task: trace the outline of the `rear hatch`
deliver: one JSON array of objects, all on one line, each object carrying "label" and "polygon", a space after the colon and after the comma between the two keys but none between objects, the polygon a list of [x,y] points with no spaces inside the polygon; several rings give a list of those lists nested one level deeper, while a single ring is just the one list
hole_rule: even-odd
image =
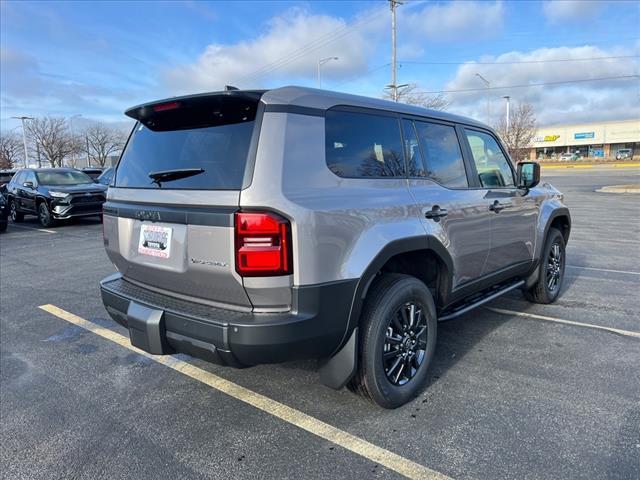
[{"label": "rear hatch", "polygon": [[251,304],[234,267],[234,214],[238,209],[240,191],[243,185],[252,143],[256,141],[256,118],[261,92],[224,92],[220,93],[178,98],[132,108],[125,113],[137,121],[117,168],[104,209],[104,225],[105,245],[108,255],[127,280],[177,296],[196,299],[206,303],[230,305],[249,308]]}]

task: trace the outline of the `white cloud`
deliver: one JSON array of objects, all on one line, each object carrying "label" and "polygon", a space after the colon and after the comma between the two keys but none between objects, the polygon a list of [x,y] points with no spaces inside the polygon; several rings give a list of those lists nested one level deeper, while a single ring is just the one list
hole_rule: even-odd
[{"label": "white cloud", "polygon": [[407,11],[404,15],[400,9],[399,14],[403,26],[408,28],[408,36],[415,35],[434,41],[471,41],[481,38],[485,38],[495,35],[501,30],[504,18],[504,9],[501,1],[490,2],[486,1],[461,1],[455,2],[431,4],[419,11]]},{"label": "white cloud", "polygon": [[[539,49],[529,52],[509,52],[496,57],[484,57],[478,62],[531,62],[493,65],[471,63],[460,66],[453,78],[446,85],[446,90],[481,89],[473,92],[450,93],[450,111],[486,120],[486,92],[481,90],[483,85],[475,73],[479,73],[490,81],[492,87],[560,82],[571,80],[588,80],[606,77],[637,75],[640,64],[637,58],[612,58],[604,60],[572,61],[556,61],[577,59],[627,56],[640,54],[640,46],[629,49],[603,49],[591,46],[550,48]],[[503,113],[503,95],[509,95],[514,102],[528,102],[533,105],[540,124],[548,124],[578,121],[633,118],[640,118],[640,78],[625,79],[514,88],[495,89],[490,92],[493,122]]]},{"label": "white cloud", "polygon": [[543,3],[543,13],[550,23],[556,23],[570,20],[583,19],[593,16],[601,10],[605,6],[605,1],[589,0],[548,0]]},{"label": "white cloud", "polygon": [[210,44],[194,63],[174,67],[165,72],[164,78],[172,93],[187,93],[219,89],[228,84],[246,88],[263,86],[270,81],[285,79],[290,82],[292,78],[314,78],[318,59],[330,56],[338,56],[339,60],[330,62],[323,67],[323,78],[343,78],[367,71],[367,59],[375,47],[377,39],[369,26],[365,28],[354,28],[342,19],[324,15],[315,15],[299,9],[291,9],[285,14],[271,19],[267,24],[264,32],[253,39],[233,44]]}]

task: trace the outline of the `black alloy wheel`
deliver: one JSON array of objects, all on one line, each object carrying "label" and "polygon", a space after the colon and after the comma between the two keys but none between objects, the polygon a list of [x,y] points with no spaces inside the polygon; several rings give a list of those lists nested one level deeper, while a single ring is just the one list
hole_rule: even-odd
[{"label": "black alloy wheel", "polygon": [[400,307],[393,315],[389,322],[386,332],[382,355],[382,359],[386,376],[393,385],[404,385],[413,379],[424,362],[427,344],[427,321],[423,313],[424,307],[413,302],[408,302]]}]

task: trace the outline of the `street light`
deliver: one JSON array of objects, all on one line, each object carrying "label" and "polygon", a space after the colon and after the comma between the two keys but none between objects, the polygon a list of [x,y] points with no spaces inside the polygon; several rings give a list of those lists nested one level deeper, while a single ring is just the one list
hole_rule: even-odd
[{"label": "street light", "polygon": [[478,73],[474,74],[483,82],[487,90],[487,124],[491,123],[490,122],[490,98],[489,94],[490,90],[490,83],[488,80]]},{"label": "street light", "polygon": [[510,95],[506,95],[502,97],[507,100],[506,101],[506,127],[508,133],[510,126]]},{"label": "street light", "polygon": [[317,84],[318,88],[321,88],[321,66],[332,60],[339,60],[339,57],[334,56],[332,57],[326,57],[318,60],[317,65]]},{"label": "street light", "polygon": [[25,129],[25,125],[24,121],[34,119],[33,117],[24,116],[21,116],[17,117],[10,117],[12,118],[21,120],[22,128],[23,143],[24,149],[24,167],[27,168],[28,166],[28,151],[27,146]]}]

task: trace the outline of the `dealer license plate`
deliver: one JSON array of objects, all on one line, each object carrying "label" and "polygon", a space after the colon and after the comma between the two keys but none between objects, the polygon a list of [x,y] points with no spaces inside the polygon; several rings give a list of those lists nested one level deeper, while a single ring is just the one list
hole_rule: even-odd
[{"label": "dealer license plate", "polygon": [[171,228],[154,225],[144,224],[141,227],[138,248],[138,252],[142,254],[162,258],[169,258],[170,256],[172,230]]}]

